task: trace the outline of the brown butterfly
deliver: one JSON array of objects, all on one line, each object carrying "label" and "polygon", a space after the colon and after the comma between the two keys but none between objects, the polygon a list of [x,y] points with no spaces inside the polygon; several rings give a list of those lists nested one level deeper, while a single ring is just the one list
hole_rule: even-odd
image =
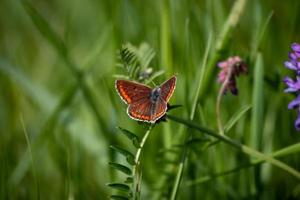
[{"label": "brown butterfly", "polygon": [[173,93],[175,89],[176,83],[176,76],[173,76],[168,80],[163,83],[159,86],[154,88],[153,89],[145,85],[138,83],[126,80],[116,80],[115,86],[118,93],[123,101],[128,105],[127,112],[130,117],[136,120],[150,123],[154,123],[163,116],[164,116],[167,110],[167,104]]}]

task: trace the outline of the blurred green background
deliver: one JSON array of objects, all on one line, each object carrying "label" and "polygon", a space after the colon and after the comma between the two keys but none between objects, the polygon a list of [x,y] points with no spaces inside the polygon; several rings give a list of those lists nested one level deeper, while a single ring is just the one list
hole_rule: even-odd
[{"label": "blurred green background", "polygon": [[[118,67],[118,51],[124,43],[129,42],[137,47],[146,42],[157,53],[150,65],[155,71],[164,70],[164,74],[153,81],[158,84],[174,74],[178,77],[177,87],[170,104],[181,104],[181,108],[171,111],[173,115],[189,118],[206,47],[210,35],[213,41],[208,56],[208,65],[213,67],[206,73],[195,112],[194,121],[217,131],[215,107],[219,86],[216,81],[217,71],[216,62],[238,54],[248,63],[249,75],[238,79],[239,96],[225,95],[222,104],[222,119],[225,124],[238,109],[251,104],[252,110],[246,113],[227,134],[231,137],[264,153],[270,153],[292,144],[300,142],[300,136],[293,127],[297,112],[287,110],[287,103],[293,99],[292,95],[283,93],[282,77],[293,74],[284,68],[283,63],[287,57],[291,42],[300,42],[300,1],[249,0],[236,16],[237,25],[226,30],[226,21],[236,0],[163,0],[159,1],[117,0],[69,0],[35,1],[1,0],[0,5],[0,193],[1,199],[108,199],[112,191],[106,184],[110,182],[120,181],[124,176],[109,167],[108,162],[123,160],[108,148],[112,143],[133,150],[131,144],[116,127],[121,126],[141,136],[145,133],[145,127],[130,119],[126,114],[126,107],[121,101],[114,88],[115,74],[125,71]],[[235,168],[249,162],[249,157],[222,143],[206,148],[208,137],[196,134],[203,142],[191,144],[178,193],[177,199],[300,199],[300,181],[282,170],[267,164],[241,169],[233,173],[191,185],[187,183],[209,175]],[[170,162],[162,151],[183,143],[183,137],[195,132],[171,121],[157,125],[151,133],[142,152],[142,199],[169,199],[176,177],[181,151],[177,151]],[[279,159],[300,171],[300,155],[296,153]],[[217,46],[223,32],[227,36],[220,51]],[[256,75],[263,78],[261,84],[255,86]],[[258,61],[263,69],[254,71]]]}]

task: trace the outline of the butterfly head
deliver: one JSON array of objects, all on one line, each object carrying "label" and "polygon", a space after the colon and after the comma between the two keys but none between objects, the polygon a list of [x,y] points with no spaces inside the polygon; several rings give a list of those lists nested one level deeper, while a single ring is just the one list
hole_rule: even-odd
[{"label": "butterfly head", "polygon": [[155,88],[151,91],[151,93],[150,98],[152,103],[158,102],[156,101],[160,98],[161,92],[161,88],[159,87]]}]

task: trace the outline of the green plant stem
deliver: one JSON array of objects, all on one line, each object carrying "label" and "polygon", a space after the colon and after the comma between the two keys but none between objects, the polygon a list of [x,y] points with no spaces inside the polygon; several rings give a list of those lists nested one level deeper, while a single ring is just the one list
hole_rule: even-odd
[{"label": "green plant stem", "polygon": [[220,135],[224,135],[224,129],[222,124],[221,115],[221,108],[220,110],[221,105],[221,101],[227,86],[230,79],[231,78],[234,66],[235,65],[231,65],[229,66],[228,75],[227,73],[226,78],[221,87],[218,94],[216,105],[216,112],[218,127],[219,133]]},{"label": "green plant stem", "polygon": [[22,115],[21,114],[20,119],[21,123],[24,134],[26,139],[26,144],[27,142],[28,149],[30,156],[32,168],[33,176],[35,181],[36,187],[36,199],[40,199],[39,183],[37,177],[35,167],[33,156],[33,155],[30,142],[27,131],[25,125],[24,120]]},{"label": "green plant stem", "polygon": [[[262,159],[251,160],[248,164],[236,167],[232,169],[217,173],[216,173],[199,178],[194,181],[187,182],[185,186],[189,186],[206,182],[218,177],[234,173],[246,168],[247,168],[264,163],[266,161]],[[279,150],[271,154],[270,157],[281,157],[289,155],[293,153],[296,153],[300,151],[300,143],[296,143],[298,144],[291,145],[282,149]]]},{"label": "green plant stem", "polygon": [[[178,168],[175,181],[174,186],[172,190],[171,197],[170,199],[173,200],[175,200],[178,192],[181,181],[182,176],[184,167],[185,159],[186,161],[187,149],[187,144],[185,144],[184,147],[180,163],[178,167]],[[189,138],[188,136],[187,138]]]},{"label": "green plant stem", "polygon": [[[190,115],[190,120],[193,120],[195,115],[195,112],[197,104],[199,97],[199,93],[202,86],[203,79],[204,77],[205,69],[207,62],[209,52],[211,45],[212,38],[212,34],[210,33],[204,55],[202,63],[199,74],[201,74],[197,77],[199,77],[198,85],[196,91],[193,101],[192,107]],[[187,142],[191,137],[191,135],[187,135],[185,139],[182,156],[181,155],[181,160],[179,165],[178,168],[174,185],[172,189],[171,196],[170,200],[175,200],[179,189],[183,172],[184,168],[184,166],[188,150]]]},{"label": "green plant stem", "polygon": [[151,124],[142,139],[140,143],[140,147],[138,148],[134,159],[135,163],[134,167],[133,165],[132,173],[134,178],[133,187],[135,192],[134,193],[134,199],[139,198],[135,195],[138,194],[139,194],[139,190],[140,178],[135,176],[139,173],[137,173],[137,169],[139,165],[140,161],[140,156],[144,145],[151,131],[154,126],[154,125]]},{"label": "green plant stem", "polygon": [[[153,125],[150,125],[149,129],[147,131],[143,137],[140,144],[140,147],[139,147],[135,156],[135,161],[136,165],[135,166],[138,164],[141,152],[144,145],[153,127]],[[135,169],[136,168],[133,168],[133,173]]]},{"label": "green plant stem", "polygon": [[258,151],[240,143],[224,135],[221,135],[212,130],[209,129],[198,125],[193,122],[170,115],[168,115],[168,118],[172,120],[185,125],[189,127],[209,135],[219,139],[224,142],[236,148],[240,151],[246,154],[266,161],[284,170],[300,180],[300,172],[299,172],[293,168],[282,162],[264,154]]}]

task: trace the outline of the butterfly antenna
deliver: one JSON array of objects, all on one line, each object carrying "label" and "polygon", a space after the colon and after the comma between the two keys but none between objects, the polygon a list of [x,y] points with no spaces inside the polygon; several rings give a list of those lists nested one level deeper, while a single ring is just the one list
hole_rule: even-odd
[{"label": "butterfly antenna", "polygon": [[153,80],[151,82],[154,86],[155,88],[157,86]]}]

